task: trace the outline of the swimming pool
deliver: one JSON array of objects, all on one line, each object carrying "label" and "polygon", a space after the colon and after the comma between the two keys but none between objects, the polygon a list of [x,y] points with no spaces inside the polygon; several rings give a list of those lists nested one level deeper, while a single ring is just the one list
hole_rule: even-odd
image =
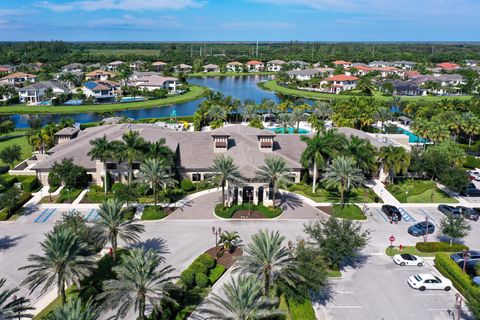
[{"label": "swimming pool", "polygon": [[417,136],[411,132],[403,128],[399,127],[397,127],[400,134],[401,133],[407,135],[409,138],[409,143],[426,143],[431,142],[428,140]]},{"label": "swimming pool", "polygon": [[146,99],[143,97],[122,97],[120,100],[120,102],[132,102],[143,101]]},{"label": "swimming pool", "polygon": [[[285,133],[284,130],[284,128],[267,128],[267,130],[282,134]],[[301,134],[307,134],[311,132],[305,129],[300,128],[298,133]],[[292,134],[294,133],[295,129],[290,127],[287,129],[287,133]]]},{"label": "swimming pool", "polygon": [[38,102],[37,105],[40,106],[50,106],[52,105],[52,101],[50,100],[43,100],[45,101]]}]

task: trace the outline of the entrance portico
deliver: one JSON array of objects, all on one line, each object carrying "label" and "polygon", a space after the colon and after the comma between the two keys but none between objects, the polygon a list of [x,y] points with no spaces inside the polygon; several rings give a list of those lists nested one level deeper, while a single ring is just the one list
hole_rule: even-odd
[{"label": "entrance portico", "polygon": [[271,195],[272,189],[265,183],[252,182],[247,185],[238,186],[231,183],[227,183],[227,205],[247,203],[249,202],[255,205],[262,204],[266,206],[272,205],[272,197]]}]

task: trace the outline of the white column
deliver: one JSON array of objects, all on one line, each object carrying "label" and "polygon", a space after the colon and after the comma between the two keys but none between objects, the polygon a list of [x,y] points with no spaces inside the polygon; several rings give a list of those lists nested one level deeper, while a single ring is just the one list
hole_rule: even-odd
[{"label": "white column", "polygon": [[243,189],[244,188],[240,187],[238,189],[238,205],[241,205],[243,202]]},{"label": "white column", "polygon": [[259,187],[255,186],[253,188],[253,203],[256,205],[258,205],[258,188]]}]

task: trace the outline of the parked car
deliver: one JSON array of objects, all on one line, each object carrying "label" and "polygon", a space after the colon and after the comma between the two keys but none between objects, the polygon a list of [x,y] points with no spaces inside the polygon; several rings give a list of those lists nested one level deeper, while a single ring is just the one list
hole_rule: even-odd
[{"label": "parked car", "polygon": [[426,234],[430,234],[434,233],[435,229],[435,228],[434,224],[429,221],[423,221],[417,223],[413,225],[408,228],[408,233],[416,237],[421,236]]},{"label": "parked car", "polygon": [[468,187],[460,192],[461,197],[462,196],[471,197],[480,197],[480,189],[478,189],[475,187]]},{"label": "parked car", "polygon": [[407,281],[412,288],[417,289],[421,291],[427,290],[441,290],[450,291],[452,287],[452,282],[448,279],[444,277],[440,276],[436,276],[432,274],[420,274],[409,277]]},{"label": "parked car", "polygon": [[438,210],[447,216],[453,215],[453,218],[459,218],[461,215],[460,210],[454,207],[449,205],[444,205],[442,204],[438,206]]},{"label": "parked car", "polygon": [[421,258],[411,254],[405,253],[403,254],[397,254],[393,256],[393,261],[397,264],[401,266],[413,265],[416,266],[423,266],[425,261]]},{"label": "parked car", "polygon": [[385,213],[388,218],[392,220],[401,221],[402,216],[399,210],[395,206],[389,205],[383,205],[381,209],[381,211]]},{"label": "parked car", "polygon": [[[468,256],[468,261],[480,261],[480,251],[470,250],[469,251],[465,251],[468,253],[469,257]],[[451,254],[450,257],[453,260],[458,264],[459,263],[463,263],[464,257],[464,252],[456,252],[458,253]]]},{"label": "parked car", "polygon": [[460,211],[461,215],[470,220],[477,221],[479,220],[479,216],[478,212],[474,208],[470,208],[462,206],[457,206],[456,209],[458,209]]},{"label": "parked car", "polygon": [[470,176],[470,177],[474,178],[472,180],[480,181],[480,172],[476,171],[468,171],[468,172]]}]

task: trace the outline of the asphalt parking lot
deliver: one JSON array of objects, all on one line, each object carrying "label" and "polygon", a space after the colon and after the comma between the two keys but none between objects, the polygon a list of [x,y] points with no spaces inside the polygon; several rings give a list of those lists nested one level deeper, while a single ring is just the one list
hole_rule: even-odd
[{"label": "asphalt parking lot", "polygon": [[325,294],[328,300],[326,304],[318,307],[318,312],[325,320],[336,319],[356,319],[360,320],[379,319],[392,320],[399,319],[452,319],[452,312],[455,302],[455,290],[448,292],[437,290],[433,291],[429,290],[422,292],[413,289],[406,283],[409,276],[420,273],[431,273],[438,274],[432,265],[433,261],[427,261],[427,265],[423,267],[399,267],[388,257],[380,255],[368,257],[363,266],[351,272],[345,273],[344,278],[332,281],[330,292]]}]

